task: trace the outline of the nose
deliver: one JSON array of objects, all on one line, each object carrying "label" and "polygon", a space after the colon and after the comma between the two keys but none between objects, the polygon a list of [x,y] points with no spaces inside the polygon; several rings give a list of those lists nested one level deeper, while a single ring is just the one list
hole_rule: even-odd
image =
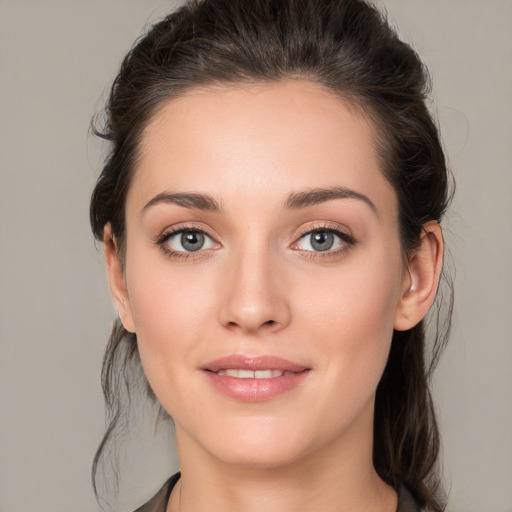
[{"label": "nose", "polygon": [[290,307],[283,276],[268,250],[261,249],[259,250],[247,250],[233,258],[229,263],[229,269],[222,281],[221,290],[222,299],[219,314],[219,319],[222,325],[230,330],[253,334],[263,332],[267,333],[280,331],[290,323]]}]

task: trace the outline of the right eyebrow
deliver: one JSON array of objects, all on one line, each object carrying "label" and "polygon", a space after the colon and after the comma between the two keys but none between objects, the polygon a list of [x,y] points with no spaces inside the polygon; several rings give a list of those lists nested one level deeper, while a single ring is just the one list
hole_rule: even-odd
[{"label": "right eyebrow", "polygon": [[209,195],[200,193],[186,192],[179,193],[163,192],[152,198],[141,210],[141,214],[143,214],[150,208],[158,204],[175,204],[187,208],[207,211],[220,212],[221,208],[216,199]]}]

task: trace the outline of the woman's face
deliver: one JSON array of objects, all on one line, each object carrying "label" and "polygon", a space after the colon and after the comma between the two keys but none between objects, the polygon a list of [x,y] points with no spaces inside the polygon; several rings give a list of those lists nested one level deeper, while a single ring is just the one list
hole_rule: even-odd
[{"label": "woman's face", "polygon": [[286,82],[268,85],[244,85],[191,91],[169,102],[153,119],[143,134],[140,156],[126,202],[127,232],[125,270],[126,297],[121,316],[126,327],[136,333],[143,367],[156,396],[175,421],[179,444],[207,456],[236,465],[277,466],[338,446],[371,446],[374,394],[387,360],[397,312],[407,282],[400,245],[395,192],[383,175],[376,152],[374,127],[357,111],[317,85],[306,82]]}]

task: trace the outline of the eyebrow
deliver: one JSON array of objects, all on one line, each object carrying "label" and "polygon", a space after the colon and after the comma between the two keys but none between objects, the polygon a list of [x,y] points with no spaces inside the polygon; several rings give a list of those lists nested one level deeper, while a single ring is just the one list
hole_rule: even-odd
[{"label": "eyebrow", "polygon": [[[293,210],[305,208],[333,200],[340,199],[355,199],[360,200],[367,204],[376,215],[379,216],[378,210],[374,203],[365,195],[345,187],[338,187],[320,188],[316,188],[304,191],[291,193],[288,197],[284,205],[285,209]],[[143,214],[150,208],[158,204],[175,204],[182,207],[204,211],[221,212],[222,208],[217,200],[211,196],[203,193],[185,192],[177,193],[167,192],[163,192],[152,198],[143,208],[141,212]]]},{"label": "eyebrow", "polygon": [[379,214],[379,211],[373,202],[365,195],[345,187],[338,187],[321,188],[317,188],[305,191],[292,193],[288,198],[285,204],[285,209],[299,209],[323,203],[329,201],[339,199],[355,199],[360,200],[367,204],[378,218]]},{"label": "eyebrow", "polygon": [[218,212],[222,210],[218,202],[211,196],[205,194],[188,192],[178,193],[164,192],[157,195],[148,202],[143,208],[141,212],[143,214],[150,208],[155,205],[163,203],[166,204],[175,204],[187,208],[200,210]]}]

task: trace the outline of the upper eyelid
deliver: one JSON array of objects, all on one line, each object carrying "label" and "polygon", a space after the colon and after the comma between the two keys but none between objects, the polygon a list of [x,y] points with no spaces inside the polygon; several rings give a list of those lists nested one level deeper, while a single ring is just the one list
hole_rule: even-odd
[{"label": "upper eyelid", "polygon": [[314,226],[309,226],[302,229],[295,237],[293,242],[291,243],[290,248],[300,252],[316,254],[327,257],[329,255],[337,254],[341,249],[333,250],[327,250],[323,253],[299,248],[294,246],[298,245],[302,239],[316,232],[329,232],[335,234],[341,241],[345,247],[343,250],[347,249],[357,243],[356,239],[348,228],[343,229],[339,224],[334,224],[329,222],[325,222]]},{"label": "upper eyelid", "polygon": [[171,226],[166,228],[158,235],[157,239],[160,240],[183,232],[190,231],[196,231],[201,233],[207,236],[213,240],[217,241],[215,236],[209,230],[202,226],[194,224],[183,224],[185,225]]},{"label": "upper eyelid", "polygon": [[220,245],[215,238],[208,233],[205,229],[190,225],[185,225],[181,226],[171,227],[164,230],[155,240],[157,246],[168,255],[194,257],[199,257],[201,253],[212,249],[212,247],[202,248],[195,251],[180,250],[167,246],[168,242],[174,237],[184,232],[199,232],[206,236],[215,245]]},{"label": "upper eyelid", "polygon": [[323,222],[320,221],[316,224],[305,227],[299,229],[295,236],[296,240],[304,236],[314,232],[323,231],[328,231],[342,234],[353,239],[354,237],[351,230],[347,226],[342,226],[336,223],[332,223],[327,221]]}]

